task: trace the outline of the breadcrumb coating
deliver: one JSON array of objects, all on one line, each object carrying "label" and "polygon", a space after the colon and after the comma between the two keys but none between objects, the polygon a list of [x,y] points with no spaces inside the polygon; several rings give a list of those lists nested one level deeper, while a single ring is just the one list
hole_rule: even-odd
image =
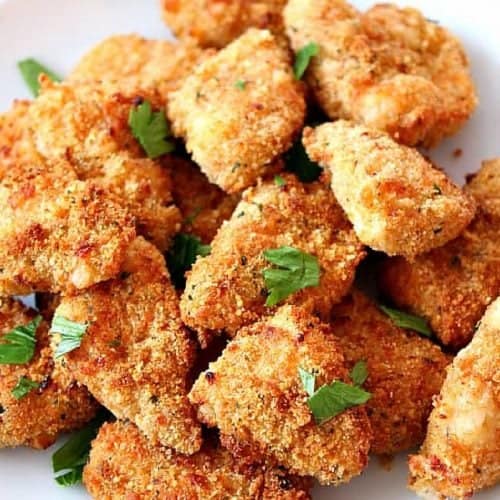
[{"label": "breadcrumb coating", "polygon": [[313,41],[319,46],[319,54],[312,59],[306,79],[318,102],[331,119],[341,118],[353,120],[388,133],[396,140],[404,144],[434,146],[444,137],[455,133],[471,115],[477,104],[475,89],[470,75],[468,59],[459,40],[437,23],[427,19],[417,10],[388,4],[376,5],[363,14],[343,0],[290,0],[284,11],[286,31],[295,52]]},{"label": "breadcrumb coating", "polygon": [[[6,447],[27,446],[43,450],[53,444],[61,433],[75,430],[93,418],[99,406],[85,388],[74,382],[64,368],[55,366],[52,359],[52,353],[49,343],[48,324],[42,320],[36,332],[36,349],[33,357],[27,364],[8,365],[0,364],[0,448]],[[36,313],[14,300],[0,297],[0,339],[15,327],[27,324],[35,318]],[[29,393],[19,400],[13,396],[12,391],[18,383],[23,376],[39,384],[38,388],[32,389]]]},{"label": "breadcrumb coating", "polygon": [[167,25],[177,37],[184,39],[192,37],[203,47],[213,47],[222,48],[250,28],[268,29],[279,36],[284,31],[282,12],[287,0],[186,0],[161,0],[162,16]]},{"label": "breadcrumb coating", "polygon": [[333,123],[328,123],[312,129],[305,128],[303,140],[309,157],[331,171],[331,188],[352,223],[359,239],[371,248],[393,255],[402,255],[411,259],[417,255],[443,245],[459,235],[475,215],[475,204],[471,196],[465,194],[416,150],[396,143],[387,134],[342,120]]},{"label": "breadcrumb coating", "polygon": [[366,409],[374,435],[371,449],[373,453],[391,455],[421,444],[425,436],[427,420],[431,410],[433,395],[438,394],[445,377],[445,368],[452,359],[443,353],[438,346],[415,333],[399,328],[367,297],[355,289],[343,302],[335,307],[332,314],[331,326],[345,357],[347,367],[351,370],[358,361],[365,361],[367,365],[368,377],[362,387],[373,395],[366,405]]},{"label": "breadcrumb coating", "polygon": [[174,448],[180,452],[189,454],[198,451],[201,445],[201,431],[187,398],[187,376],[194,360],[195,348],[180,320],[177,296],[170,282],[163,257],[154,246],[139,237],[130,247],[119,277],[90,289],[78,295],[63,298],[55,314],[76,322],[89,325],[79,348],[66,354],[62,359],[76,379],[87,387],[94,396],[118,418],[127,419],[135,423],[146,435],[150,441]]},{"label": "breadcrumb coating", "polygon": [[384,293],[396,304],[428,319],[433,330],[442,343],[456,349],[465,346],[473,336],[474,327],[481,317],[489,303],[500,294],[500,211],[498,207],[500,192],[497,187],[500,177],[500,171],[492,161],[485,163],[479,172],[465,189],[475,196],[479,207],[478,213],[473,221],[459,237],[440,248],[435,249],[427,254],[419,256],[411,263],[402,258],[392,258],[383,263],[379,275],[379,283]]},{"label": "breadcrumb coating", "polygon": [[348,381],[343,355],[330,328],[301,308],[294,306],[282,306],[274,315],[241,330],[236,338],[230,342],[219,359],[200,375],[189,394],[190,401],[197,407],[199,421],[220,430],[222,444],[234,454],[256,462],[265,458],[271,463],[276,463],[301,476],[313,476],[323,484],[337,484],[348,481],[362,471],[367,464],[372,433],[365,409],[361,405],[347,410],[322,425],[316,424],[307,403],[308,396],[299,377],[299,368],[316,373],[316,388],[337,380]]},{"label": "breadcrumb coating", "polygon": [[449,498],[462,499],[469,498],[480,489],[497,484],[500,480],[500,389],[500,298],[489,306],[471,343],[458,354],[448,370],[446,379],[430,417],[426,440],[419,454],[410,457],[410,488],[423,496],[431,494],[436,498],[442,499]]},{"label": "breadcrumb coating", "polygon": [[168,112],[174,134],[185,139],[187,149],[210,181],[230,193],[237,192],[255,183],[258,177],[275,169],[274,160],[289,148],[303,123],[305,112],[305,104],[302,85],[293,78],[288,52],[279,45],[269,31],[250,29],[246,33],[215,55],[208,58],[196,68],[177,91],[169,94]]},{"label": "breadcrumb coating", "polygon": [[181,311],[184,322],[197,331],[201,344],[205,347],[212,335],[210,331],[224,330],[232,336],[241,327],[249,324],[272,312],[272,308],[265,306],[267,293],[263,276],[263,270],[272,266],[262,255],[265,250],[289,246],[317,257],[321,270],[319,286],[302,289],[287,298],[287,303],[300,305],[328,320],[333,303],[337,303],[348,291],[353,281],[357,265],[365,255],[363,248],[329,188],[320,183],[302,184],[293,174],[283,174],[284,186],[279,186],[271,179],[245,191],[230,220],[223,224],[212,242],[210,255],[197,259],[187,277],[186,287],[181,300]]}]

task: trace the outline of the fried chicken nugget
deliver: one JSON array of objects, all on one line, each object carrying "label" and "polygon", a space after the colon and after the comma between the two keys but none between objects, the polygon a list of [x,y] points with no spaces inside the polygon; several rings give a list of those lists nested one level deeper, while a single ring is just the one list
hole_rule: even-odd
[{"label": "fried chicken nugget", "polygon": [[[0,364],[0,447],[28,446],[40,449],[46,448],[55,442],[59,434],[76,429],[92,419],[96,412],[98,405],[85,388],[74,382],[63,367],[54,366],[51,349],[49,343],[48,324],[42,320],[36,331],[36,346],[33,358],[25,364]],[[0,344],[5,342],[4,336],[16,327],[30,323],[36,316],[34,311],[25,307],[20,303],[12,299],[0,298]],[[39,386],[32,389],[23,397],[17,400],[11,392],[25,377]]]},{"label": "fried chicken nugget", "polygon": [[471,343],[458,354],[449,369],[439,397],[435,401],[435,406],[430,416],[427,437],[419,454],[410,457],[410,488],[419,494],[428,498],[429,494],[438,499],[451,498],[461,499],[468,498],[481,489],[495,484],[500,481],[500,377],[500,298],[489,306]]},{"label": "fried chicken nugget", "polygon": [[168,112],[174,134],[185,139],[187,150],[192,153],[194,160],[211,181],[230,193],[237,192],[255,183],[258,177],[271,170],[275,159],[290,147],[304,120],[305,104],[302,85],[294,79],[287,51],[280,46],[269,32],[264,30],[250,29],[246,33],[215,55],[200,64],[177,91],[169,94]]},{"label": "fried chicken nugget", "polygon": [[211,254],[196,261],[187,277],[186,289],[181,299],[181,311],[184,322],[197,331],[200,342],[205,347],[211,337],[211,330],[224,330],[232,336],[241,327],[257,320],[273,310],[265,305],[267,293],[263,276],[263,270],[272,266],[262,255],[265,250],[288,246],[293,247],[317,257],[321,269],[320,286],[302,289],[290,296],[286,302],[303,306],[327,320],[333,304],[337,303],[348,291],[353,281],[356,267],[365,255],[363,248],[330,190],[321,183],[303,184],[289,173],[282,177],[285,183],[282,187],[271,181],[266,181],[245,191],[230,220],[221,227],[212,243]]},{"label": "fried chicken nugget", "polygon": [[222,444],[237,456],[243,456],[252,461],[258,461],[264,458],[285,467],[295,474],[315,477],[323,484],[335,484],[346,482],[360,473],[366,465],[372,436],[365,408],[358,406],[345,411],[322,425],[316,424],[307,403],[308,397],[299,377],[299,368],[316,373],[316,388],[336,380],[348,380],[347,371],[344,366],[344,359],[330,328],[301,308],[294,306],[283,306],[274,315],[241,330],[236,338],[230,342],[219,359],[209,365],[209,369],[200,375],[188,396],[198,410],[198,419],[209,426],[219,428]]},{"label": "fried chicken nugget", "polygon": [[284,470],[267,468],[262,466],[245,464],[214,443],[207,441],[199,452],[190,456],[182,456],[171,450],[153,446],[133,424],[118,421],[104,424],[97,437],[93,442],[89,461],[84,470],[83,477],[84,484],[92,496],[101,500],[152,498],[163,499],[218,500],[223,498],[241,500],[305,500],[310,498],[308,480],[291,476]]},{"label": "fried chicken nugget", "polygon": [[393,255],[402,255],[411,259],[421,253],[443,245],[460,234],[474,216],[475,204],[472,197],[466,195],[441,172],[435,168],[416,150],[396,143],[387,134],[341,120],[334,123],[328,123],[312,129],[305,129],[303,140],[309,157],[330,170],[332,190],[352,223],[360,240],[371,248]]},{"label": "fried chicken nugget", "polygon": [[392,455],[422,443],[426,433],[427,420],[431,410],[433,395],[438,394],[445,377],[445,369],[451,359],[441,351],[439,347],[415,333],[398,328],[368,297],[355,289],[342,303],[334,307],[331,324],[333,330],[343,351],[347,367],[351,370],[358,361],[365,361],[367,365],[368,377],[363,387],[373,395],[366,405],[366,409],[374,435],[371,449],[372,453]]},{"label": "fried chicken nugget", "polygon": [[404,144],[434,146],[444,137],[455,133],[471,115],[478,103],[469,71],[469,64],[461,43],[450,33],[438,24],[424,18],[418,10],[386,4],[376,5],[363,14],[343,0],[290,0],[284,11],[286,31],[296,52],[312,41],[319,45],[319,54],[312,59],[306,78],[318,102],[331,119],[341,118],[350,119],[387,132],[396,140]]},{"label": "fried chicken nugget", "polygon": [[43,163],[28,166],[20,164],[8,169],[0,180],[0,282],[0,295],[24,295],[37,291],[62,292],[69,293],[108,279],[118,273],[125,256],[126,249],[135,236],[133,219],[113,198],[93,183],[75,180],[74,172],[66,162],[51,165]]},{"label": "fried chicken nugget", "polygon": [[89,391],[118,418],[127,419],[135,423],[153,443],[160,443],[187,454],[195,453],[201,446],[201,431],[187,398],[187,375],[194,361],[195,347],[180,319],[178,308],[178,299],[170,281],[163,257],[156,248],[139,237],[130,247],[120,277],[92,288],[79,295],[64,298],[54,314],[76,322],[89,325],[79,348],[65,355],[62,359],[77,380],[88,387]]},{"label": "fried chicken nugget", "polygon": [[500,191],[498,187],[500,180],[500,160],[484,162],[479,174],[464,188],[475,196],[479,209],[475,219],[459,237],[442,247],[420,256],[413,263],[401,258],[389,259],[383,263],[379,275],[379,283],[384,293],[398,306],[428,319],[433,330],[441,342],[455,349],[465,346],[472,338],[474,327],[481,317],[489,303],[500,294]]},{"label": "fried chicken nugget", "polygon": [[162,13],[164,21],[177,37],[183,39],[193,37],[202,47],[223,47],[252,27],[263,29],[268,29],[279,36],[284,30],[282,12],[287,0],[259,0],[255,1],[235,0],[161,0]]}]

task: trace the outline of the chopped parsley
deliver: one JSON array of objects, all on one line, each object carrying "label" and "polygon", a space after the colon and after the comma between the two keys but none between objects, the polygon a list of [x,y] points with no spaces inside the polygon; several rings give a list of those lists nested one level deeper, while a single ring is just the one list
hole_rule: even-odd
[{"label": "chopped parsley", "polygon": [[318,179],[322,172],[322,168],[316,163],[310,160],[300,140],[299,139],[285,155],[285,158],[287,170],[295,174],[299,179],[301,181],[305,183],[309,183]]},{"label": "chopped parsley", "polygon": [[310,42],[299,50],[296,54],[295,60],[293,68],[295,79],[299,80],[302,78],[310,63],[312,57],[317,56],[319,52],[319,46],[314,42]]},{"label": "chopped parsley", "polygon": [[273,306],[284,300],[293,293],[304,288],[309,287],[318,286],[320,279],[320,267],[316,257],[291,247],[284,246],[279,248],[264,251],[264,258],[269,262],[279,267],[277,268],[268,268],[263,270],[265,285],[269,293],[266,302],[266,306]]},{"label": "chopped parsley", "polygon": [[22,399],[34,389],[38,388],[40,385],[39,383],[35,382],[28,378],[22,375],[19,379],[16,385],[11,392],[14,398],[18,400]]},{"label": "chopped parsley", "polygon": [[309,372],[303,368],[299,367],[299,376],[301,380],[303,387],[306,392],[310,397],[314,395],[315,389],[315,377],[314,373]]},{"label": "chopped parsley", "polygon": [[38,316],[26,325],[17,326],[2,337],[0,345],[0,364],[24,364],[29,362],[32,358],[34,354],[36,345],[36,332],[42,320],[42,316]]},{"label": "chopped parsley", "polygon": [[432,331],[427,321],[423,318],[395,309],[380,305],[380,309],[392,320],[395,325],[401,328],[415,331],[423,335],[428,337],[432,336]]},{"label": "chopped parsley", "polygon": [[442,193],[442,191],[440,187],[436,184],[434,184],[433,187],[433,194],[437,195],[441,195]]},{"label": "chopped parsley", "polygon": [[350,373],[350,377],[355,386],[362,386],[366,380],[368,376],[367,364],[365,360],[360,360],[354,365]]},{"label": "chopped parsley", "polygon": [[274,179],[275,184],[279,187],[284,187],[282,186],[286,185],[286,181],[280,175],[276,175]]},{"label": "chopped parsley", "polygon": [[147,100],[130,109],[128,123],[133,135],[140,143],[149,158],[156,158],[164,154],[172,152],[175,148],[174,143],[169,139],[171,135],[164,111],[153,112],[151,105]]},{"label": "chopped parsley", "polygon": [[238,89],[242,91],[245,89],[247,81],[240,79],[239,80],[235,82],[234,86]]},{"label": "chopped parsley", "polygon": [[40,88],[39,79],[40,74],[46,74],[53,82],[60,82],[61,78],[57,75],[34,59],[32,57],[18,62],[18,67],[23,78],[27,86],[35,97],[39,95]]},{"label": "chopped parsley", "polygon": [[63,356],[63,355],[76,349],[80,346],[83,336],[86,332],[88,327],[87,323],[84,324],[72,321],[64,317],[57,315],[55,315],[52,322],[51,331],[52,334],[60,334],[60,339],[55,354],[56,358]]}]

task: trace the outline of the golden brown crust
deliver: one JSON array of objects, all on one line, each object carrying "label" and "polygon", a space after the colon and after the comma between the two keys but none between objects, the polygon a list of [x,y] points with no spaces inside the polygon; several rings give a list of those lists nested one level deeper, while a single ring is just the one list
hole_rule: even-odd
[{"label": "golden brown crust", "polygon": [[322,270],[319,286],[302,289],[289,297],[286,303],[299,304],[327,319],[332,306],[348,291],[354,278],[355,269],[364,256],[363,249],[330,190],[320,183],[302,184],[293,175],[287,174],[282,176],[286,184],[281,187],[271,180],[245,191],[230,220],[222,226],[213,241],[211,255],[197,260],[188,276],[186,288],[181,300],[181,310],[184,322],[197,331],[201,343],[205,345],[211,336],[206,330],[225,330],[232,335],[242,326],[251,323],[274,310],[264,305],[267,297],[262,271],[271,266],[262,256],[265,250],[287,246],[293,247],[317,257]]},{"label": "golden brown crust", "polygon": [[336,484],[347,481],[360,473],[367,464],[371,438],[370,425],[364,407],[356,407],[342,413],[321,426],[316,424],[307,404],[307,396],[299,377],[299,367],[316,373],[316,388],[336,380],[348,380],[343,357],[330,328],[298,306],[282,306],[274,316],[240,330],[238,336],[230,342],[219,359],[209,365],[209,369],[200,375],[188,397],[197,408],[199,421],[220,430],[222,443],[235,455],[245,457],[251,461],[265,459],[288,468],[292,473],[316,477],[322,484]]},{"label": "golden brown crust", "polygon": [[410,457],[410,488],[422,495],[432,494],[439,499],[450,498],[462,499],[468,498],[481,489],[495,484],[500,481],[500,391],[500,299],[497,299],[487,310],[471,343],[458,354],[448,370],[447,376],[430,418],[426,440],[419,454]]},{"label": "golden brown crust", "polygon": [[396,143],[387,134],[345,121],[339,121],[322,125],[314,129],[305,128],[303,141],[310,158],[330,170],[332,189],[351,222],[360,240],[374,249],[393,255],[402,255],[409,258],[443,245],[460,234],[474,216],[475,204],[471,196],[466,195],[441,172],[432,166],[418,151]]},{"label": "golden brown crust", "polygon": [[350,119],[387,132],[397,141],[409,145],[423,144],[427,146],[436,145],[443,137],[455,133],[474,111],[477,101],[474,86],[470,76],[468,61],[461,44],[452,34],[438,24],[424,18],[418,10],[386,4],[376,5],[363,14],[343,0],[290,0],[284,11],[286,31],[296,52],[308,43],[315,42],[319,45],[319,55],[312,60],[306,79],[320,105],[331,119],[342,118]]},{"label": "golden brown crust", "polygon": [[[15,365],[0,365],[0,447],[28,446],[41,449],[46,448],[55,442],[60,434],[79,428],[93,417],[99,406],[84,387],[74,382],[64,368],[55,366],[52,359],[52,353],[49,343],[49,325],[43,320],[36,331],[37,344],[34,356],[28,363]],[[11,299],[0,298],[0,338],[17,326],[26,325],[36,317],[35,312],[23,306],[18,302]],[[21,399],[15,399],[11,391],[15,388],[21,377],[26,377],[39,384],[39,388],[34,389]]]},{"label": "golden brown crust", "polygon": [[304,120],[305,106],[302,85],[293,78],[288,53],[276,41],[269,32],[251,29],[220,52],[201,63],[185,81],[179,90],[169,94],[168,112],[174,134],[185,139],[187,150],[192,153],[194,160],[211,181],[227,192],[234,193],[254,184],[258,177],[276,168],[272,161],[290,147]]},{"label": "golden brown crust", "polygon": [[153,246],[139,237],[130,247],[120,277],[92,288],[79,295],[64,298],[55,313],[78,323],[89,323],[80,347],[61,358],[79,382],[86,385],[92,394],[117,417],[131,420],[145,433],[152,442],[172,447],[183,453],[194,453],[201,446],[201,432],[186,396],[187,388],[187,375],[192,365],[194,356],[194,346],[180,320],[178,308],[178,299],[170,281],[163,257]]},{"label": "golden brown crust", "polygon": [[366,405],[366,409],[374,435],[371,449],[373,453],[391,455],[421,444],[425,436],[427,421],[432,405],[432,397],[439,392],[445,376],[445,368],[451,360],[447,355],[443,354],[439,347],[415,333],[398,328],[374,303],[359,291],[354,290],[343,302],[335,307],[332,313],[331,325],[344,354],[347,366],[350,370],[359,361],[367,361],[368,377],[363,387],[373,395]]}]

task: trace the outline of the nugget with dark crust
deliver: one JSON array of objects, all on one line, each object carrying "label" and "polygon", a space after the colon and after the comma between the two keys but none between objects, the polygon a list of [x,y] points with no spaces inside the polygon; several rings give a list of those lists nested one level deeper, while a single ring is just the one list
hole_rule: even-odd
[{"label": "nugget with dark crust", "polygon": [[280,46],[268,31],[251,29],[225,48],[199,65],[178,90],[169,94],[168,112],[174,134],[185,139],[187,149],[210,180],[229,193],[237,192],[255,183],[257,178],[276,167],[274,160],[291,146],[294,138],[302,126],[305,113],[305,104],[302,85],[293,78],[288,52]]},{"label": "nugget with dark crust", "polygon": [[[60,434],[77,429],[91,419],[96,412],[98,405],[85,388],[74,382],[65,368],[54,365],[49,341],[48,324],[42,320],[36,331],[36,346],[33,358],[27,364],[0,364],[0,447],[28,446],[40,449],[46,448],[55,442]],[[35,318],[36,313],[13,299],[0,298],[0,343],[6,334],[17,326],[26,325]],[[39,385],[19,400],[11,393],[23,376]]]},{"label": "nugget with dark crust", "polygon": [[480,489],[497,484],[500,480],[500,376],[500,298],[489,306],[471,343],[458,354],[448,370],[447,376],[430,418],[426,440],[419,454],[410,457],[410,488],[423,496],[442,499],[449,498],[463,499],[469,498]]},{"label": "nugget with dark crust", "polygon": [[341,303],[333,308],[331,326],[343,351],[347,367],[351,370],[358,361],[366,361],[368,377],[363,387],[373,395],[366,405],[366,409],[374,435],[371,449],[373,453],[391,455],[420,444],[425,436],[427,420],[431,410],[433,396],[439,392],[445,376],[445,368],[451,360],[439,347],[415,333],[398,328],[370,299],[356,289]]},{"label": "nugget with dark crust", "polygon": [[331,171],[332,190],[353,226],[360,240],[372,248],[393,255],[402,255],[409,258],[442,245],[459,235],[474,216],[475,204],[472,197],[466,195],[441,172],[435,168],[416,150],[396,143],[387,134],[346,121],[340,120],[334,123],[325,124],[313,129],[305,128],[303,141],[310,158]]},{"label": "nugget with dark crust", "polygon": [[295,306],[282,306],[273,316],[240,330],[237,337],[230,342],[219,359],[200,375],[188,397],[197,408],[199,420],[211,427],[219,427],[222,444],[234,454],[252,461],[267,460],[285,467],[295,474],[315,477],[323,484],[335,484],[346,482],[360,473],[366,465],[372,436],[365,409],[359,406],[346,410],[322,425],[316,424],[307,403],[308,396],[299,377],[299,368],[316,374],[316,389],[337,380],[349,380],[343,356],[331,329],[304,310]]},{"label": "nugget with dark crust", "polygon": [[314,42],[319,46],[319,54],[312,59],[306,78],[318,102],[331,119],[341,118],[350,119],[387,132],[397,141],[409,145],[435,146],[444,137],[455,133],[475,110],[477,100],[467,58],[460,42],[439,24],[426,19],[418,10],[386,4],[376,5],[363,14],[343,0],[290,0],[284,11],[286,31],[296,52],[309,43]]},{"label": "nugget with dark crust", "polygon": [[104,424],[93,443],[89,461],[84,470],[83,481],[91,496],[104,500],[117,500],[125,498],[172,498],[200,500],[217,500],[225,498],[240,500],[305,500],[310,498],[308,493],[309,485],[308,480],[291,476],[284,470],[267,468],[263,466],[246,464],[234,457],[211,440],[206,442],[199,452],[190,456],[183,456],[164,448],[153,446],[133,424],[118,421]]},{"label": "nugget with dark crust", "polygon": [[432,328],[442,343],[457,349],[466,345],[473,336],[474,327],[483,314],[488,304],[500,294],[500,210],[498,206],[500,198],[500,192],[497,187],[500,177],[498,162],[491,161],[484,163],[480,171],[469,183],[465,189],[476,197],[479,209],[475,219],[459,237],[445,245],[417,258],[411,263],[402,258],[389,259],[383,263],[379,275],[379,283],[384,293],[396,304],[428,319]]},{"label": "nugget with dark crust", "polygon": [[153,443],[160,443],[187,454],[195,453],[201,445],[201,431],[187,398],[187,374],[193,364],[195,349],[180,319],[176,294],[170,282],[163,257],[155,247],[139,237],[130,247],[119,277],[92,288],[79,295],[64,297],[55,314],[76,322],[89,325],[79,348],[66,354],[62,359],[77,380],[88,387],[89,391],[118,418],[127,419],[135,423]]},{"label": "nugget with dark crust", "polygon": [[181,300],[181,313],[186,324],[196,330],[202,345],[206,345],[211,337],[210,330],[224,330],[232,336],[242,326],[249,324],[273,311],[265,305],[267,293],[262,270],[273,266],[262,255],[265,250],[289,246],[317,257],[321,270],[319,286],[302,289],[288,297],[287,302],[304,306],[327,320],[333,304],[337,303],[348,291],[353,281],[356,267],[365,255],[363,248],[329,188],[320,183],[302,184],[294,175],[286,174],[283,178],[285,184],[279,187],[273,180],[262,182],[256,187],[245,191],[230,220],[221,227],[213,241],[210,255],[197,260],[187,278],[186,288]]}]

